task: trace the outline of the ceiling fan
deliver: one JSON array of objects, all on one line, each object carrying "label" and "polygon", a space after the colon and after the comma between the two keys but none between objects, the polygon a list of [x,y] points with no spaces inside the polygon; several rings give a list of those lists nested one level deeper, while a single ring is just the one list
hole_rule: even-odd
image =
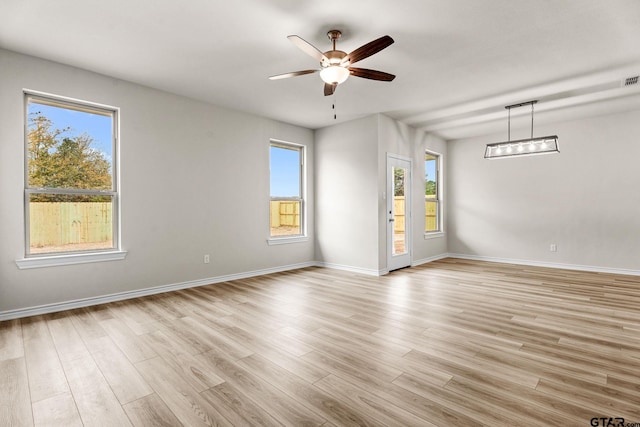
[{"label": "ceiling fan", "polygon": [[330,30],[327,35],[333,45],[333,49],[324,53],[297,35],[291,35],[287,38],[304,52],[320,62],[320,68],[291,72],[272,76],[268,79],[275,80],[319,72],[324,84],[324,95],[328,96],[333,94],[339,84],[345,82],[350,75],[358,77],[383,81],[393,81],[395,75],[380,71],[362,68],[351,67],[351,65],[372,55],[384,49],[395,42],[389,35],[383,36],[360,47],[348,54],[343,51],[336,49],[336,43],[342,34],[340,30]]}]

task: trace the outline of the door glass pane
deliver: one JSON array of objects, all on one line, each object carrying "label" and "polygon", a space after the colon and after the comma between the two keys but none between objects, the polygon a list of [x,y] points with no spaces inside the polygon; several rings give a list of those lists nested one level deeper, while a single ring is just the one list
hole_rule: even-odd
[{"label": "door glass pane", "polygon": [[393,175],[394,200],[393,207],[393,245],[392,254],[394,255],[407,254],[406,233],[406,224],[405,219],[406,205],[405,194],[406,186],[405,179],[407,171],[404,168],[392,167]]}]

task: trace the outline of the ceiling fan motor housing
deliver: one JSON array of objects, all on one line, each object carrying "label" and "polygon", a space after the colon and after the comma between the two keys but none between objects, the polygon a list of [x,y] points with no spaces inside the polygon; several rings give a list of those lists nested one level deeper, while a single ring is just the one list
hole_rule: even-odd
[{"label": "ceiling fan motor housing", "polygon": [[322,60],[321,65],[322,69],[320,72],[320,76],[325,83],[332,85],[337,85],[344,82],[349,76],[349,70],[346,68],[349,66],[349,62],[342,63],[343,58],[347,57],[347,53],[336,49],[336,42],[341,36],[341,32],[338,30],[330,30],[327,34],[328,38],[331,40],[333,49],[323,53],[324,57],[329,61]]},{"label": "ceiling fan motor housing", "polygon": [[[337,65],[341,65],[340,63],[341,63],[342,59],[346,57],[347,53],[343,51],[337,50],[332,50],[330,51],[324,52],[324,55],[328,58],[329,62],[328,65],[323,65],[321,62],[321,65],[326,66]],[[346,63],[341,66],[348,66],[348,63]]]}]

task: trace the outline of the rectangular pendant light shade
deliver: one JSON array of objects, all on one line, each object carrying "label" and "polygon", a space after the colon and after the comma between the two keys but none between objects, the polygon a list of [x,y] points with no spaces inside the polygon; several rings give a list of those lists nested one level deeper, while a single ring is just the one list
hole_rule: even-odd
[{"label": "rectangular pendant light shade", "polygon": [[525,156],[545,154],[555,153],[559,153],[558,139],[557,135],[548,136],[509,141],[487,144],[484,157],[486,159],[491,159],[518,156]]},{"label": "rectangular pendant light shade", "polygon": [[[539,137],[534,137],[533,129],[534,109],[534,105],[539,101],[533,100],[516,104],[505,106],[508,111],[508,140],[503,142],[487,144],[484,157],[486,159],[504,158],[518,156],[526,156],[555,153],[559,153],[558,140],[558,135]],[[531,137],[526,139],[516,140],[511,140],[511,125],[510,121],[512,108],[519,108],[527,105],[531,105]]]}]

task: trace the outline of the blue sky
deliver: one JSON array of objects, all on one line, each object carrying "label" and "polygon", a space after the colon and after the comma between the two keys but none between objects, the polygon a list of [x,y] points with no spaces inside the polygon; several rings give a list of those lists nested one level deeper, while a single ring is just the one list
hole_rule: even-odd
[{"label": "blue sky", "polygon": [[270,179],[271,197],[300,197],[300,151],[271,146],[270,149],[270,156],[271,168]]},{"label": "blue sky", "polygon": [[[112,121],[111,117],[86,112],[78,111],[30,102],[28,114],[39,112],[53,122],[53,128],[62,129],[66,127],[72,127],[64,136],[74,136],[87,132],[93,139],[92,148],[101,151],[105,154],[105,158],[111,161],[113,152],[112,145]],[[270,150],[271,174],[270,184],[272,196],[285,197],[300,197],[300,151],[271,146]]]},{"label": "blue sky", "polygon": [[67,136],[74,136],[87,132],[94,140],[91,146],[95,149],[103,152],[107,160],[111,161],[113,152],[112,147],[112,118],[109,116],[105,116],[46,105],[30,102],[28,114],[39,112],[53,122],[53,128],[57,128],[62,129],[66,127],[71,127],[70,131],[62,135]]},{"label": "blue sky", "polygon": [[430,161],[425,161],[426,180],[435,181],[436,179],[436,163],[438,163],[434,160],[428,160]]},{"label": "blue sky", "polygon": [[[92,148],[102,151],[107,159],[111,162],[113,152],[112,147],[112,126],[111,117],[30,102],[28,113],[40,112],[53,122],[53,128],[60,128],[71,127],[70,131],[63,135],[68,136],[74,136],[87,132],[93,139]],[[271,195],[281,197],[300,197],[300,151],[271,146],[270,150],[271,172],[270,178]]]},{"label": "blue sky", "polygon": [[[71,131],[66,134],[70,136],[79,135],[85,132],[93,137],[94,141],[92,147],[104,153],[106,158],[110,161],[112,157],[112,128],[111,117],[39,104],[31,102],[29,106],[29,113],[40,112],[51,120],[54,128],[72,127]],[[271,146],[270,151],[271,172],[270,179],[271,197],[300,197],[300,182],[299,178],[300,168],[300,151]],[[425,161],[425,169],[427,180],[435,180],[436,174],[436,161]]]}]

